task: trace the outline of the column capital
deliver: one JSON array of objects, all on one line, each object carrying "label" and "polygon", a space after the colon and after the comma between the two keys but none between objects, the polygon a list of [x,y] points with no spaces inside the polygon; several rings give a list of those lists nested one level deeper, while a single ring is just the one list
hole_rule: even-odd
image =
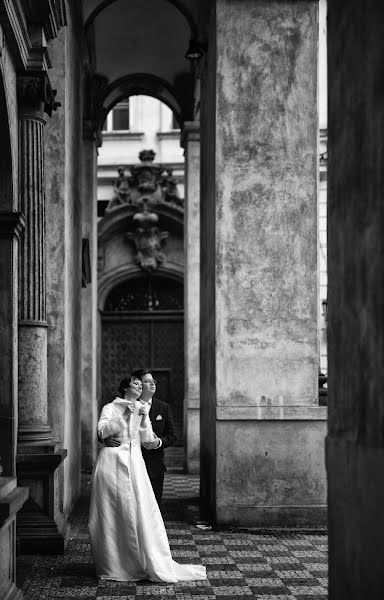
[{"label": "column capital", "polygon": [[182,126],[181,137],[180,145],[185,149],[188,142],[191,141],[200,141],[200,122],[196,121],[185,121]]},{"label": "column capital", "polygon": [[52,89],[47,73],[35,72],[21,75],[17,78],[17,93],[19,108],[21,113],[34,114],[45,113],[50,117],[55,110],[62,104],[56,101],[56,95],[57,91]]},{"label": "column capital", "polygon": [[4,211],[0,211],[0,236],[5,237],[15,237],[19,238],[26,225],[26,220],[22,212]]}]

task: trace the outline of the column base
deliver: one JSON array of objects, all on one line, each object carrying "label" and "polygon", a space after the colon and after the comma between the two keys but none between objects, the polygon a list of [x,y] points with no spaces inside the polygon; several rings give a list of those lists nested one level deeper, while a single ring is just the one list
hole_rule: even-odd
[{"label": "column base", "polygon": [[16,514],[21,508],[28,497],[28,488],[16,487],[16,478],[6,477],[0,477],[0,555],[4,560],[0,560],[0,598],[3,600],[21,600],[23,596],[22,592],[17,588],[15,583],[16,577],[15,561],[16,551],[16,538],[15,534],[16,522]]},{"label": "column base", "polygon": [[50,426],[41,424],[37,425],[18,426],[18,445],[32,445],[36,446],[44,445],[48,445],[53,443],[52,432]]},{"label": "column base", "polygon": [[55,510],[55,500],[56,490],[54,472],[67,456],[67,450],[58,448],[58,444],[51,443],[46,445],[19,445],[16,460],[18,481],[30,487],[30,497],[19,514],[17,520],[17,535],[20,554],[64,554],[65,537],[59,530],[54,518]]}]

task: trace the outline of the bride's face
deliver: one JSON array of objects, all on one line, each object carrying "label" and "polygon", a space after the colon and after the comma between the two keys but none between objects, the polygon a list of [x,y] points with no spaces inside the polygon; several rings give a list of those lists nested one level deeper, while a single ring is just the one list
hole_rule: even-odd
[{"label": "bride's face", "polygon": [[137,398],[140,397],[140,396],[142,392],[142,383],[140,379],[133,378],[129,384],[129,390],[132,394],[133,392]]}]

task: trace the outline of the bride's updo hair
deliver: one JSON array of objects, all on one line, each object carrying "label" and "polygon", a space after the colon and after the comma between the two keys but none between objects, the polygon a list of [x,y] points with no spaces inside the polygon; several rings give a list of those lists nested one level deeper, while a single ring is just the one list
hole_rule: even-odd
[{"label": "bride's updo hair", "polygon": [[127,377],[121,380],[118,390],[121,397],[124,398],[125,392],[129,386],[130,383],[134,377],[130,376],[131,377]]}]

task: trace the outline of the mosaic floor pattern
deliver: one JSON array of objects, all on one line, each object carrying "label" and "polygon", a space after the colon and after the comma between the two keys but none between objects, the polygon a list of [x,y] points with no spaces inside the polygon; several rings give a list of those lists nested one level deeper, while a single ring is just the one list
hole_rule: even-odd
[{"label": "mosaic floor pattern", "polygon": [[96,600],[233,600],[249,598],[264,600],[327,600],[327,537],[320,533],[279,532],[269,533],[230,529],[204,529],[204,523],[200,521],[198,495],[199,484],[197,477],[178,474],[167,474],[165,483],[163,512],[173,556],[180,563],[206,564],[208,576],[207,581],[160,585],[145,581],[137,583],[99,581],[95,575],[87,529],[89,478],[84,481],[84,493],[71,518],[71,534],[64,556],[38,556],[18,557],[19,586],[23,591],[25,600]]}]

